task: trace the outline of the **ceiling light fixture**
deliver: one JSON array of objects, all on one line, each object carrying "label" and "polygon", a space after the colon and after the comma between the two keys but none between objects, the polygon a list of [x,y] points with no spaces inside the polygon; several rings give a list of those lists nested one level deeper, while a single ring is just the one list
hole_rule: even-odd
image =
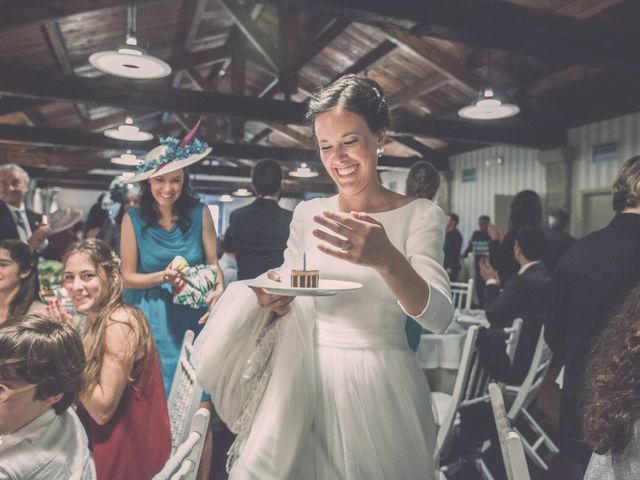
[{"label": "ceiling light fixture", "polygon": [[235,196],[243,197],[247,197],[252,196],[252,194],[248,189],[244,188],[239,188],[232,193]]},{"label": "ceiling light fixture", "polygon": [[153,139],[153,134],[142,130],[134,124],[131,117],[126,117],[125,122],[116,129],[105,130],[104,135],[111,138],[130,141],[145,141]]},{"label": "ceiling light fixture", "polygon": [[219,201],[222,202],[230,202],[233,200],[230,194],[224,194],[219,196]]},{"label": "ceiling light fixture", "polygon": [[520,108],[516,104],[510,103],[505,95],[498,94],[493,87],[489,86],[492,84],[491,73],[491,51],[488,49],[487,72],[487,79],[488,85],[483,88],[479,93],[477,98],[469,105],[462,108],[458,111],[458,115],[463,118],[474,120],[494,120],[508,118],[516,115],[520,112]]},{"label": "ceiling light fixture", "polygon": [[135,154],[132,154],[132,150],[126,150],[126,152],[122,154],[118,157],[113,157],[110,161],[115,164],[119,165],[130,166],[137,166],[142,163],[141,159],[137,158]]},{"label": "ceiling light fixture", "polygon": [[319,173],[310,169],[306,163],[302,163],[301,166],[296,169],[289,172],[288,175],[293,177],[302,178],[309,178],[318,177]]},{"label": "ceiling light fixture", "polygon": [[136,15],[135,0],[131,0],[128,10],[127,19],[127,32],[124,45],[115,50],[96,52],[89,57],[89,62],[96,68],[110,75],[133,79],[157,79],[166,77],[172,72],[171,67],[164,61],[151,55],[147,54],[145,50],[138,46],[138,42],[136,34]]}]

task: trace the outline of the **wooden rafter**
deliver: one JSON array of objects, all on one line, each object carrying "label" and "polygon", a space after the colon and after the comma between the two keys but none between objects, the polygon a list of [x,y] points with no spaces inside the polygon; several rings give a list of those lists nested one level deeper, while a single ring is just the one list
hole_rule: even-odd
[{"label": "wooden rafter", "polygon": [[[57,21],[53,21],[42,23],[41,28],[42,34],[51,54],[58,66],[60,72],[67,74],[76,75],[70,61],[64,38]],[[85,105],[76,102],[75,107],[78,114],[83,121],[90,121],[90,114]]]},{"label": "wooden rafter", "polygon": [[640,59],[627,40],[620,40],[618,32],[609,28],[555,13],[499,0],[421,0],[396,0],[392,2],[385,0],[263,0],[283,8],[296,8],[308,12],[320,13],[387,28],[392,24],[401,25],[398,29],[407,31],[419,23],[420,27],[412,31],[417,34],[488,48],[504,50],[547,58],[553,58],[560,62],[606,68],[640,70]]},{"label": "wooden rafter", "polygon": [[251,19],[250,12],[246,11],[245,7],[241,5],[235,0],[218,0],[219,3],[232,18],[239,29],[243,34],[247,40],[262,57],[269,66],[276,70],[278,69],[279,59],[277,51],[270,38],[256,26],[255,22]]},{"label": "wooden rafter", "polygon": [[449,79],[445,76],[439,73],[435,73],[412,85],[388,97],[387,102],[391,110],[395,109],[399,107],[403,104],[427,94],[449,83]]}]

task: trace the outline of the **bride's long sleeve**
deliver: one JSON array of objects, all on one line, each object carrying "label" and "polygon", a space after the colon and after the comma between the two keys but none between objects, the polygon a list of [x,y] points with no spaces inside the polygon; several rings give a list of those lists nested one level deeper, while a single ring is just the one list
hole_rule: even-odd
[{"label": "bride's long sleeve", "polygon": [[405,246],[405,255],[414,269],[427,283],[429,287],[429,297],[428,302],[423,311],[418,315],[411,315],[400,305],[406,313],[428,330],[436,333],[444,331],[450,323],[453,315],[453,308],[451,299],[449,278],[442,264],[444,256],[443,248],[445,217],[444,213],[439,207],[429,200],[420,199],[415,201],[425,204],[415,209],[415,215],[410,224],[410,229]]}]

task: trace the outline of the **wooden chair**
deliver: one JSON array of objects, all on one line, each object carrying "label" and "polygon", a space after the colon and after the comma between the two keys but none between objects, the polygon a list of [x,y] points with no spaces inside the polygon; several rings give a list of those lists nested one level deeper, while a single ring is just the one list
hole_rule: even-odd
[{"label": "wooden chair", "polygon": [[474,280],[470,278],[468,282],[451,282],[450,285],[452,297],[454,308],[458,310],[463,309],[467,310],[471,308],[471,304],[473,296],[473,288]]},{"label": "wooden chair", "polygon": [[200,408],[195,414],[192,419],[190,429],[185,439],[172,454],[161,471],[153,477],[153,480],[195,480],[197,473],[205,437],[209,421],[210,414],[208,410],[204,408]]},{"label": "wooden chair", "polygon": [[[551,452],[558,453],[559,449],[538,423],[527,410],[527,408],[541,387],[552,359],[552,353],[544,340],[544,327],[542,327],[529,371],[521,386],[505,385],[505,394],[514,397],[508,412],[508,418],[513,426],[514,430],[521,437],[525,452],[538,467],[548,471],[548,466],[537,451],[544,445]],[[521,419],[526,423],[533,434],[533,438],[527,438],[522,431],[515,427],[516,421]]]},{"label": "wooden chair", "polygon": [[520,318],[518,318],[513,321],[512,326],[504,329],[506,336],[506,351],[509,358],[512,364],[515,357],[515,355],[523,325],[523,320]]},{"label": "wooden chair", "polygon": [[502,392],[497,384],[491,382],[488,388],[498,436],[506,472],[508,480],[530,480],[529,470],[527,465],[522,442],[519,435],[515,432],[511,430],[511,425],[507,416]]},{"label": "wooden chair", "polygon": [[190,360],[193,348],[194,336],[194,331],[187,330],[184,336],[177,367],[175,372],[171,389],[168,400],[168,408],[172,438],[172,452],[175,452],[179,445],[185,441],[189,433],[190,423],[200,403],[203,390],[198,381],[193,367]]}]

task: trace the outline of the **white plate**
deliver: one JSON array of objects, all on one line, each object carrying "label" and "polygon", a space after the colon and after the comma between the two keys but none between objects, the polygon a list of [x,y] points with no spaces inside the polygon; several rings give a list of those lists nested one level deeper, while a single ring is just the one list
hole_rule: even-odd
[{"label": "white plate", "polygon": [[324,279],[319,279],[319,288],[307,288],[291,287],[289,283],[277,282],[267,279],[254,279],[246,281],[246,284],[251,287],[264,289],[268,292],[274,294],[288,296],[330,296],[342,291],[356,290],[362,287],[362,283],[347,281]]}]

